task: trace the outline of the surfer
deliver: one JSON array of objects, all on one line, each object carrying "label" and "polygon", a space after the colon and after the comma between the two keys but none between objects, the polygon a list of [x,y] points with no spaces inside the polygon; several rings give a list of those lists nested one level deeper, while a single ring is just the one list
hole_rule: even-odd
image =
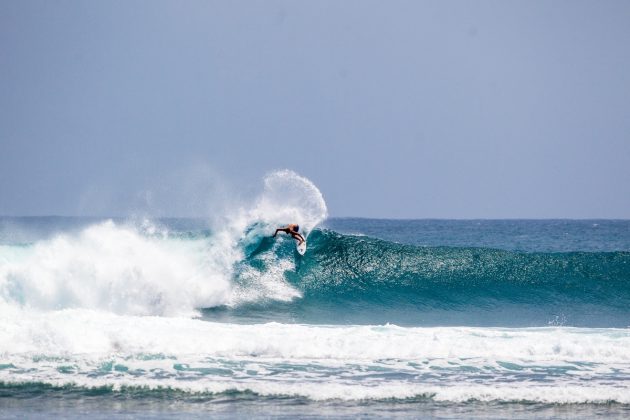
[{"label": "surfer", "polygon": [[295,224],[289,224],[288,226],[284,228],[277,228],[273,236],[275,238],[278,232],[281,231],[291,235],[294,239],[298,240],[298,245],[299,245],[305,241],[305,240],[302,235],[298,233],[299,229],[299,225]]}]

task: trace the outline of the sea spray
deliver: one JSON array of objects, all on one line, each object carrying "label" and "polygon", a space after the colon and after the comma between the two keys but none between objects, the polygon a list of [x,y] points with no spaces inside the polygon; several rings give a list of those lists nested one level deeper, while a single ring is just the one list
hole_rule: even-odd
[{"label": "sea spray", "polygon": [[313,229],[327,217],[327,208],[321,192],[311,181],[290,170],[281,170],[269,173],[263,180],[264,189],[251,205],[242,207],[231,213],[218,229],[219,234],[231,239],[230,246],[239,257],[234,259],[235,272],[233,277],[234,289],[227,304],[231,306],[247,303],[275,300],[286,301],[301,297],[300,290],[286,280],[285,273],[295,271],[295,255],[286,252],[286,241],[294,241],[281,235],[274,241],[269,238],[276,228],[285,226],[290,223],[300,224],[302,233],[306,238]]},{"label": "sea spray", "polygon": [[169,230],[146,219],[133,224],[108,220],[90,225],[81,230],[60,234],[29,244],[3,245],[0,249],[0,298],[7,304],[17,304],[29,309],[48,310],[71,308],[96,309],[131,315],[194,316],[199,315],[198,309],[226,305],[230,306],[263,300],[289,300],[301,296],[300,292],[285,280],[284,272],[295,269],[294,257],[277,251],[285,245],[286,238],[280,237],[268,249],[256,256],[263,266],[248,263],[246,249],[256,247],[280,225],[295,222],[301,224],[306,234],[326,217],[327,211],[322,195],[312,182],[292,171],[283,170],[269,173],[263,181],[264,188],[253,201],[213,220],[222,220],[213,226],[211,234],[188,238],[170,234]]},{"label": "sea spray", "polygon": [[196,308],[219,305],[227,300],[230,288],[229,278],[208,260],[206,240],[179,241],[143,235],[133,228],[119,225],[110,220],[90,226],[77,234],[61,234],[51,239],[42,241],[22,249],[22,257],[0,265],[0,296],[6,304],[19,304],[27,309],[50,310],[69,308],[99,309],[121,314],[140,315],[194,315]]}]

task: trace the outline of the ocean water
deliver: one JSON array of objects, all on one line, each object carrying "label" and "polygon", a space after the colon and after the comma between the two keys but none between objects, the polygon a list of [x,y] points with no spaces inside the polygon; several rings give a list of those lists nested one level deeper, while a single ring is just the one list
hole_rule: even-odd
[{"label": "ocean water", "polygon": [[[0,417],[130,418],[277,417],[591,418],[595,416],[630,417],[630,220],[388,220],[328,218],[325,200],[312,182],[287,170],[267,175],[260,194],[249,203],[221,214],[197,219],[24,217],[0,217]],[[286,235],[269,238],[276,226],[297,221],[307,236],[308,248],[304,257],[297,255],[294,242]]]}]

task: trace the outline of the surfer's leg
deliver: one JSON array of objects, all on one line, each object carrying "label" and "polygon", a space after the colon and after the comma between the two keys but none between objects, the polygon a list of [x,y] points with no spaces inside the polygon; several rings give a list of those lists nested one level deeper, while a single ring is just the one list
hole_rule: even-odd
[{"label": "surfer's leg", "polygon": [[299,234],[294,232],[291,232],[291,235],[293,238],[298,240],[298,245],[304,242],[304,238]]}]

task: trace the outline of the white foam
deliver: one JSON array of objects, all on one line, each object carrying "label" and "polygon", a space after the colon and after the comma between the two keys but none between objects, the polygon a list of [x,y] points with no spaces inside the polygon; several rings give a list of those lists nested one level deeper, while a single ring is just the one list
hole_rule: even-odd
[{"label": "white foam", "polygon": [[65,308],[88,308],[133,315],[194,316],[197,309],[222,305],[232,305],[259,300],[288,300],[300,297],[300,293],[285,280],[284,272],[295,268],[291,258],[278,259],[273,249],[260,256],[266,263],[267,270],[263,272],[250,268],[242,272],[239,284],[233,285],[235,265],[244,259],[243,247],[273,233],[275,227],[293,222],[302,225],[306,233],[326,217],[326,205],[320,192],[309,180],[291,171],[284,170],[270,173],[264,180],[264,189],[254,201],[218,218],[211,238],[192,240],[168,239],[168,232],[145,220],[135,226],[117,224],[110,220],[90,226],[78,232],[60,234],[50,239],[42,239],[30,247],[5,245],[0,248],[0,301],[38,310],[53,310]]},{"label": "white foam", "polygon": [[[0,310],[0,364],[13,364],[15,369],[0,369],[0,381],[13,382],[38,381],[54,384],[71,383],[87,386],[124,386],[169,387],[198,392],[219,392],[231,389],[249,390],[265,395],[300,395],[315,399],[407,398],[425,395],[443,401],[492,400],[555,402],[630,402],[630,331],[611,329],[583,329],[559,327],[528,329],[466,328],[405,328],[394,326],[315,326],[270,323],[258,325],[221,324],[185,318],[119,316],[108,313],[83,310],[69,310],[28,314],[16,308],[4,306]],[[105,362],[126,366],[127,371],[101,371]],[[552,373],[559,368],[568,370],[563,374]],[[71,373],[64,373],[63,366],[70,367]],[[479,376],[489,378],[480,383]],[[191,370],[178,369],[180,364]]]},{"label": "white foam", "polygon": [[[585,329],[562,327],[514,329],[459,327],[405,328],[392,325],[380,326],[321,326],[273,323],[250,325],[215,323],[196,319],[124,316],[88,310],[68,310],[28,313],[3,304],[0,309],[4,321],[0,329],[0,353],[38,352],[50,355],[70,353],[107,353],[115,351],[131,354],[137,352],[156,352],[176,355],[197,353],[217,357],[246,356],[307,360],[328,360],[357,361],[389,359],[413,360],[422,359],[500,360],[532,363],[577,361],[581,362],[619,364],[630,363],[630,331],[617,329]],[[75,333],[83,330],[91,337]]]},{"label": "white foam", "polygon": [[77,234],[64,234],[37,243],[23,253],[21,257],[0,265],[0,297],[7,303],[18,303],[25,307],[43,310],[52,310],[60,308],[92,308],[127,314],[191,315],[195,308],[217,305],[226,300],[230,289],[230,284],[221,267],[209,263],[206,244],[202,241],[171,241],[144,236],[132,228],[118,225],[110,220],[89,227]]},{"label": "white foam", "polygon": [[[349,401],[364,400],[383,400],[421,398],[429,398],[435,401],[460,403],[469,401],[496,402],[517,402],[559,404],[607,404],[611,403],[630,404],[630,388],[626,386],[619,386],[603,384],[587,385],[560,385],[556,383],[544,386],[537,386],[529,384],[449,385],[427,385],[399,381],[376,383],[364,383],[336,382],[330,379],[311,382],[243,379],[229,380],[213,378],[212,380],[184,381],[170,378],[162,379],[149,379],[134,377],[130,375],[110,378],[81,376],[70,380],[58,376],[46,378],[43,382],[58,387],[71,385],[92,388],[108,386],[117,392],[123,388],[136,387],[162,390],[166,388],[192,393],[217,393],[237,391],[244,392],[252,392],[262,396],[284,396],[305,397],[314,401],[337,400]],[[22,383],[10,377],[6,377],[0,371],[0,380],[9,383]]]},{"label": "white foam", "polygon": [[[234,286],[228,305],[233,306],[244,303],[251,302],[259,302],[270,299],[287,302],[302,297],[302,293],[285,280],[284,275],[285,271],[295,270],[295,264],[293,260],[288,258],[282,259],[278,258],[273,250],[259,257],[264,262],[265,270],[262,272],[252,267],[246,267],[239,275],[240,283]],[[280,242],[277,242],[275,249]]]}]

